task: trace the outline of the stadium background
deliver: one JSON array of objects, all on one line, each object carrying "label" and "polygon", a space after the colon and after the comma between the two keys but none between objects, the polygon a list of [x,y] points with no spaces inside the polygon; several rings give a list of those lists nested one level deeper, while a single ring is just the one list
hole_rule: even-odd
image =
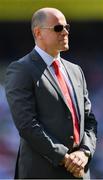
[{"label": "stadium background", "polygon": [[97,147],[93,161],[91,163],[91,174],[93,179],[103,179],[103,122],[103,45],[102,47],[103,39],[103,0],[0,0],[0,179],[13,179],[14,168],[15,166],[15,161],[19,144],[19,138],[17,130],[15,128],[5,96],[4,83],[6,69],[9,63],[23,56],[29,52],[34,47],[34,43],[30,29],[30,25],[31,17],[34,11],[45,6],[50,7],[55,7],[61,10],[65,15],[70,26],[70,48],[69,52],[62,53],[62,57],[68,58],[67,59],[72,62],[80,65],[84,71],[88,85],[89,93],[90,98],[92,102],[93,110],[96,116],[98,123],[98,138]]}]

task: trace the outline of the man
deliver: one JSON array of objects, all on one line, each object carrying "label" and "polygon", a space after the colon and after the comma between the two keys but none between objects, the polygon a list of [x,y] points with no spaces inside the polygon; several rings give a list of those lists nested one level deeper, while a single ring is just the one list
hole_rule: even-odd
[{"label": "man", "polygon": [[20,135],[20,147],[17,160],[16,171],[16,178],[44,178],[56,179],[54,178],[62,179],[89,178],[89,171],[88,169],[89,163],[93,156],[96,144],[96,130],[97,124],[94,116],[91,110],[91,104],[88,95],[85,79],[82,71],[80,67],[65,60],[60,57],[60,52],[65,51],[69,49],[68,41],[69,27],[63,14],[58,9],[52,8],[42,8],[33,14],[31,26],[32,31],[35,41],[36,46],[30,53],[18,61],[11,63],[7,70],[6,81],[6,94],[15,123]]}]

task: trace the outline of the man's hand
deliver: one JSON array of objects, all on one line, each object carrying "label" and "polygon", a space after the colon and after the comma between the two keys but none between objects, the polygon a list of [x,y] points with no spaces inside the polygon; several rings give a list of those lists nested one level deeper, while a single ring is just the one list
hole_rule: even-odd
[{"label": "man's hand", "polygon": [[68,171],[72,173],[75,177],[83,177],[84,173],[84,168],[88,161],[88,158],[83,151],[76,151],[70,154],[66,154],[64,159],[63,162],[64,165],[67,170]]}]

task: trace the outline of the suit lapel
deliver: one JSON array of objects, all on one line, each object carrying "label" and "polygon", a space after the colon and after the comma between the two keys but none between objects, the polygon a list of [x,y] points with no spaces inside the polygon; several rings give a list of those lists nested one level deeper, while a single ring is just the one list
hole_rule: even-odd
[{"label": "suit lapel", "polygon": [[39,73],[38,74],[38,79],[40,79],[42,75],[44,75],[55,89],[61,97],[65,103],[67,106],[67,104],[64,97],[63,96],[60,89],[58,85],[50,73],[48,69],[46,64],[39,54],[34,50],[31,52],[31,59],[33,60],[32,63],[34,64],[35,62],[35,65],[38,69]]},{"label": "suit lapel", "polygon": [[45,69],[44,74],[49,81],[52,85],[57,91],[62,98],[65,103],[67,106],[68,108],[68,106],[64,97],[59,87],[59,86],[50,73],[49,70]]},{"label": "suit lapel", "polygon": [[82,112],[83,114],[83,107],[81,105],[81,98],[80,98],[82,94],[82,92],[80,86],[81,86],[79,82],[78,84],[77,78],[77,74],[74,73],[75,69],[73,68],[72,67],[68,61],[62,59],[62,62],[65,67],[67,73],[69,78],[70,78],[70,79],[72,83],[76,98],[77,103],[77,107],[79,115],[79,119],[80,131],[80,141],[81,141],[83,133],[82,124],[84,122],[81,121],[81,117],[83,117]]},{"label": "suit lapel", "polygon": [[80,104],[80,98],[79,93],[80,95],[79,90],[79,85],[75,76],[74,75],[72,67],[70,66],[68,61],[62,59],[62,62],[64,66],[68,76],[70,79],[73,86],[73,88],[75,95],[77,104],[78,114],[79,112],[79,119],[81,115],[80,114],[81,114],[81,110],[80,106],[81,102]]},{"label": "suit lapel", "polygon": [[45,69],[44,74],[49,81],[51,83],[61,96],[62,96],[62,95],[58,86],[54,79],[50,73],[48,69]]}]

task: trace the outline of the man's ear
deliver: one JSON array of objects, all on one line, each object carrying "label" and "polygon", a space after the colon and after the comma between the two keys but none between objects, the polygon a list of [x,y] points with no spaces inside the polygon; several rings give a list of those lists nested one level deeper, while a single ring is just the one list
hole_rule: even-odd
[{"label": "man's ear", "polygon": [[35,36],[35,39],[41,39],[41,31],[40,27],[36,27],[32,30],[33,34],[34,38]]}]

